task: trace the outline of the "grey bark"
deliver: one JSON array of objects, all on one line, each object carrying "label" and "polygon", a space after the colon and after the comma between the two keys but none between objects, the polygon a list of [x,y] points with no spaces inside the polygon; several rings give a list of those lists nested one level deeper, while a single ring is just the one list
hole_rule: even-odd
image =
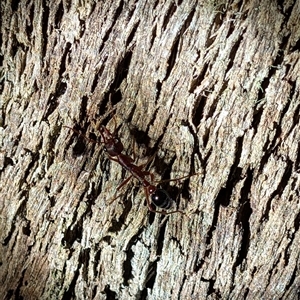
[{"label": "grey bark", "polygon": [[[150,1],[48,1],[1,1],[1,120],[0,185],[0,295],[5,299],[120,299],[298,299],[300,282],[299,267],[300,220],[299,187],[299,139],[299,71],[300,1],[285,1],[281,4],[269,1]],[[156,157],[149,169],[158,180],[198,173],[184,182],[169,182],[168,187],[172,194],[177,194],[177,206],[188,215],[174,214],[166,217],[148,212],[143,189],[134,181],[120,189],[121,197],[110,203],[119,184],[128,176],[117,163],[108,159],[101,144],[83,143],[82,138],[64,126],[74,126],[88,136],[102,123],[113,132],[114,124],[129,156],[135,152],[138,166],[156,152]]]}]

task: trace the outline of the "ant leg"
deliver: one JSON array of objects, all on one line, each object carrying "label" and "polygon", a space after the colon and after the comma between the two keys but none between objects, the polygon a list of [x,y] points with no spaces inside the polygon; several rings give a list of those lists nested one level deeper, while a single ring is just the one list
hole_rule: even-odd
[{"label": "ant leg", "polygon": [[157,153],[156,151],[153,155],[148,158],[147,162],[139,166],[139,167],[144,168],[151,163],[152,163],[152,162],[155,158],[157,154]]},{"label": "ant leg", "polygon": [[186,175],[181,177],[170,179],[161,180],[159,181],[155,181],[156,184],[164,183],[165,182],[169,182],[176,181],[176,182],[181,180],[189,178],[193,176],[199,175],[201,173],[194,173],[196,174]]},{"label": "ant leg", "polygon": [[87,137],[83,134],[81,133],[77,130],[71,127],[63,125],[63,127],[70,129],[78,135],[82,137],[88,141],[94,143],[98,143],[98,142]]},{"label": "ant leg", "polygon": [[[132,177],[132,175],[131,175],[127,178],[117,187],[116,192],[126,184],[127,184]],[[121,193],[115,196],[111,199],[110,198],[109,204],[111,204],[118,198],[123,194]]]},{"label": "ant leg", "polygon": [[117,188],[116,190],[118,190],[124,186],[126,184],[127,184],[132,177],[132,175],[131,175],[123,181]]},{"label": "ant leg", "polygon": [[[114,111],[116,110],[116,107],[114,107],[110,106],[110,110],[104,114],[102,118],[97,122],[93,122],[94,126],[95,129],[98,130],[99,130],[100,126],[104,119],[106,119],[108,115],[109,115]],[[109,99],[110,99],[111,98],[111,94],[109,97]],[[116,126],[116,121],[115,123],[115,128]],[[108,100],[110,101],[111,104],[111,100]]]},{"label": "ant leg", "polygon": [[123,194],[119,194],[114,197],[110,199],[109,200],[108,204],[110,205],[111,204]]},{"label": "ant leg", "polygon": [[[116,134],[117,128],[116,113],[114,113],[112,117],[114,123],[114,127],[113,131],[112,136],[116,137],[117,136]],[[109,105],[110,109],[108,113],[106,114],[110,114],[117,109],[115,108],[117,107],[113,107],[111,98],[112,94],[110,92],[109,97]]]},{"label": "ant leg", "polygon": [[[150,176],[151,180],[151,182],[153,182],[157,184],[174,181],[176,181],[176,182],[184,179],[189,178],[193,176],[201,174],[200,172],[198,173],[193,174],[171,179],[168,179],[157,181],[154,180],[154,175],[148,171],[143,171],[146,176]],[[155,157],[157,153],[156,151],[147,161],[147,162],[139,166],[139,168],[143,169],[145,167],[154,160]]]},{"label": "ant leg", "polygon": [[112,118],[114,122],[114,127],[113,134],[111,135],[116,136],[117,124],[116,117],[115,113]]}]

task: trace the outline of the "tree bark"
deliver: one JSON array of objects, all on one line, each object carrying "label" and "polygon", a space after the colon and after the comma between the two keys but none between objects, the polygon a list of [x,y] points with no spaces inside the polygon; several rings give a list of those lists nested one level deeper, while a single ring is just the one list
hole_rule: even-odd
[{"label": "tree bark", "polygon": [[[0,294],[5,299],[298,299],[300,286],[299,231],[300,210],[299,197],[300,168],[299,87],[300,81],[299,32],[300,1],[228,1],[148,1],[6,1],[1,2],[1,124],[0,181],[0,235]],[[117,187],[130,175],[116,162],[108,159],[101,143],[92,143],[78,135],[78,131],[90,139],[99,138],[99,123],[116,133],[124,145],[124,153],[136,158],[136,164],[141,165],[155,154],[149,169],[157,181],[197,174],[184,180],[160,183],[176,201],[175,205],[187,215],[177,213],[166,216],[149,212],[143,189],[134,179],[117,192]],[[63,126],[75,127],[75,132]],[[119,197],[111,201],[117,193]]]}]

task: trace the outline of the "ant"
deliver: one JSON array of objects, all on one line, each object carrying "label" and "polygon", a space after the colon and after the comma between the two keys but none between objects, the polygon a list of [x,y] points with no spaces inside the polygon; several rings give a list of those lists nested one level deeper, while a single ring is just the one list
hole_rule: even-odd
[{"label": "ant", "polygon": [[[148,171],[144,170],[144,168],[148,163],[139,166],[134,164],[135,159],[123,153],[124,147],[122,143],[115,133],[116,129],[116,121],[115,124],[115,128],[112,134],[105,126],[101,125],[99,129],[102,141],[98,142],[94,140],[90,139],[85,136],[81,134],[71,127],[63,126],[72,130],[86,139],[92,142],[97,143],[104,144],[104,149],[107,154],[109,159],[118,163],[126,170],[132,174],[127,178],[118,186],[117,191],[126,184],[127,184],[132,177],[136,178],[143,186],[146,197],[147,204],[149,211],[166,215],[177,213],[186,214],[180,210],[176,210],[169,212],[162,210],[163,211],[156,210],[153,204],[157,207],[164,209],[168,209],[171,208],[173,201],[169,195],[164,189],[160,188],[153,184],[154,180],[154,175]],[[188,175],[176,179],[166,180],[169,181],[177,181],[194,175]],[[150,180],[145,179],[149,175]]]}]

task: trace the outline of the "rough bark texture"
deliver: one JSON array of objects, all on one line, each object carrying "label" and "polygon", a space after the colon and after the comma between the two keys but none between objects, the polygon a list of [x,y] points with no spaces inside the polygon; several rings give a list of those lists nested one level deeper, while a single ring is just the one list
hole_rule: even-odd
[{"label": "rough bark texture", "polygon": [[[300,285],[299,232],[300,156],[299,95],[300,1],[232,1],[98,1],[1,1],[1,69],[0,236],[0,299],[298,299]],[[151,170],[157,180],[172,178],[199,172],[185,182],[170,182],[168,188],[173,195],[178,193],[177,204],[189,217],[177,213],[166,217],[148,212],[143,189],[138,185],[128,184],[121,190],[121,197],[110,203],[118,185],[128,176],[116,162],[108,160],[102,146],[86,142],[83,149],[83,139],[62,125],[75,126],[89,137],[100,121],[112,131],[117,123],[118,133],[128,154],[132,155],[134,143],[138,165],[146,161],[142,158],[156,154]],[[114,122],[109,114],[112,105],[116,110]]]}]

